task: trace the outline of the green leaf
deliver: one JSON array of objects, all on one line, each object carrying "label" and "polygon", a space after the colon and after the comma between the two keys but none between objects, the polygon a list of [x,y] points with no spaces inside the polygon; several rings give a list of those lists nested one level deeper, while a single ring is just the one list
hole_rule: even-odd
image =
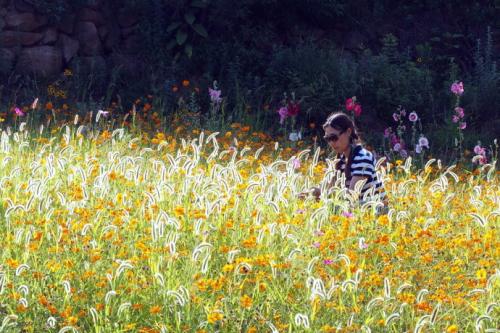
[{"label": "green leaf", "polygon": [[198,34],[205,38],[207,38],[208,37],[208,33],[204,27],[200,24],[194,24],[192,27]]},{"label": "green leaf", "polygon": [[182,30],[178,30],[176,36],[176,40],[178,45],[183,45],[187,39],[188,36],[187,33]]},{"label": "green leaf", "polygon": [[189,12],[185,14],[184,17],[186,21],[189,25],[192,25],[193,24],[195,20],[195,15],[194,17],[193,13]]},{"label": "green leaf", "polygon": [[196,1],[192,1],[190,5],[192,7],[201,8],[205,8],[207,7],[207,3],[204,1],[198,0],[194,0]]},{"label": "green leaf", "polygon": [[186,44],[184,50],[184,51],[188,57],[189,58],[193,57],[192,56],[193,50],[193,48],[191,44]]},{"label": "green leaf", "polygon": [[172,23],[166,28],[167,32],[170,32],[178,28],[181,24],[181,22],[177,21],[176,21]]}]

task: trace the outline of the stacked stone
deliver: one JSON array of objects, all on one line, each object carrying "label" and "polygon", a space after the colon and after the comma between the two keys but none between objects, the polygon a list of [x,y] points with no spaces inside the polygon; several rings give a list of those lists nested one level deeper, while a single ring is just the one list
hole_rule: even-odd
[{"label": "stacked stone", "polygon": [[25,74],[33,74],[39,77],[50,77],[58,75],[66,68],[71,67],[73,59],[78,58],[81,64],[91,64],[96,68],[106,69],[107,65],[118,66],[127,70],[138,70],[133,51],[139,37],[137,33],[138,17],[133,13],[127,13],[123,9],[116,13],[110,11],[103,0],[96,0],[91,4],[73,13],[69,13],[56,24],[51,24],[47,18],[36,11],[34,7],[26,0],[0,0],[0,71],[6,74],[14,72]]}]

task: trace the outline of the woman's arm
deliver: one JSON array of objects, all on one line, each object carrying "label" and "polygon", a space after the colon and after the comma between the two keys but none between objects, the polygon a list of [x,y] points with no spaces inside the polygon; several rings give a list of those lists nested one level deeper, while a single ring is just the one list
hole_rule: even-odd
[{"label": "woman's arm", "polygon": [[350,190],[354,190],[356,185],[359,181],[363,181],[364,180],[368,181],[369,177],[370,176],[362,176],[354,175],[356,176],[352,176],[349,186],[349,187]]}]

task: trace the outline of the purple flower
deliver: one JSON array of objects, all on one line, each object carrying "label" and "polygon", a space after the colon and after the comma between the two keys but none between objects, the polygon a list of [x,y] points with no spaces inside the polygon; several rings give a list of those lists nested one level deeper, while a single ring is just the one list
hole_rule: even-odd
[{"label": "purple flower", "polygon": [[394,151],[399,152],[401,149],[401,145],[400,143],[396,143],[395,145],[394,143],[393,149]]},{"label": "purple flower", "polygon": [[394,112],[392,116],[395,122],[398,122],[400,119],[400,115],[399,115],[395,113]]},{"label": "purple flower", "polygon": [[429,148],[429,143],[428,139],[424,136],[421,136],[419,139],[418,145],[420,145],[422,147]]},{"label": "purple flower", "polygon": [[464,109],[460,107],[456,107],[455,110],[456,115],[460,118],[463,118],[464,116]]},{"label": "purple flower", "polygon": [[408,153],[405,149],[401,149],[403,150],[399,150],[401,151],[399,152],[402,158],[406,158],[408,157]]},{"label": "purple flower", "polygon": [[320,230],[316,230],[315,232],[314,230],[314,235],[317,236],[323,236],[324,234],[324,232]]},{"label": "purple flower", "polygon": [[393,130],[389,127],[385,129],[384,132],[384,136],[385,138],[389,138],[390,135],[392,131]]},{"label": "purple flower", "polygon": [[467,125],[466,122],[462,122],[459,124],[459,128],[462,130],[465,129]]},{"label": "purple flower", "polygon": [[411,112],[409,115],[409,120],[412,122],[416,122],[418,120],[418,116],[416,112]]},{"label": "purple flower", "polygon": [[392,134],[391,137],[391,144],[394,145],[398,143],[399,143],[399,141],[398,137],[394,134]]},{"label": "purple flower", "polygon": [[453,115],[452,120],[453,123],[458,123],[458,122],[460,119],[457,115]]},{"label": "purple flower", "polygon": [[422,146],[418,144],[415,146],[415,151],[418,155],[419,154],[422,152]]},{"label": "purple flower", "polygon": [[368,244],[366,243],[364,238],[362,237],[360,237],[358,243],[358,245],[359,249],[363,250],[367,248],[368,248]]},{"label": "purple flower", "polygon": [[216,104],[220,103],[222,101],[221,94],[221,90],[214,89],[210,88],[208,88],[209,90],[209,95],[212,102]]},{"label": "purple flower", "polygon": [[331,265],[333,262],[334,261],[330,259],[327,259],[323,260],[323,263],[326,265]]},{"label": "purple flower", "polygon": [[321,243],[319,242],[314,242],[313,245],[313,247],[318,248],[320,248]]},{"label": "purple flower", "polygon": [[461,82],[456,81],[452,84],[451,88],[451,92],[458,96],[461,96],[463,94],[464,90],[463,83]]},{"label": "purple flower", "polygon": [[292,165],[295,170],[300,168],[301,166],[300,160],[297,158],[296,158],[292,161]]},{"label": "purple flower", "polygon": [[407,116],[406,115],[406,111],[407,110],[403,109],[400,111],[400,115],[403,117]]},{"label": "purple flower", "polygon": [[15,114],[18,116],[24,116],[25,114],[20,108],[16,107],[14,110]]},{"label": "purple flower", "polygon": [[306,210],[300,209],[299,209],[294,212],[297,214],[303,214],[305,211]]},{"label": "purple flower", "polygon": [[280,115],[280,124],[283,124],[284,120],[289,116],[289,113],[287,107],[281,107],[278,111],[279,117]]},{"label": "purple flower", "polygon": [[353,214],[350,212],[345,212],[345,210],[342,214],[343,216],[349,218],[353,217]]}]

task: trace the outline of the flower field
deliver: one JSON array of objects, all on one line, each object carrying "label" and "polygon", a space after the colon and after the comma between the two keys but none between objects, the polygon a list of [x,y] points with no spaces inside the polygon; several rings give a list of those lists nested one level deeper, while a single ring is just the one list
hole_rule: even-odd
[{"label": "flower field", "polygon": [[252,133],[249,127],[235,126],[234,133],[187,132],[172,134],[157,133],[153,138],[124,130],[96,131],[67,126],[46,136],[24,130],[13,133],[4,129],[0,135],[0,332],[389,332],[497,332],[500,325],[500,281],[499,258],[500,180],[494,164],[483,164],[474,172],[446,166],[432,159],[420,170],[412,166],[411,159],[378,165],[391,204],[388,215],[375,215],[376,201],[356,206],[354,197],[338,186],[331,195],[318,201],[297,199],[297,194],[332,177],[332,162],[321,149],[298,144],[292,148],[282,147],[264,133]]}]

